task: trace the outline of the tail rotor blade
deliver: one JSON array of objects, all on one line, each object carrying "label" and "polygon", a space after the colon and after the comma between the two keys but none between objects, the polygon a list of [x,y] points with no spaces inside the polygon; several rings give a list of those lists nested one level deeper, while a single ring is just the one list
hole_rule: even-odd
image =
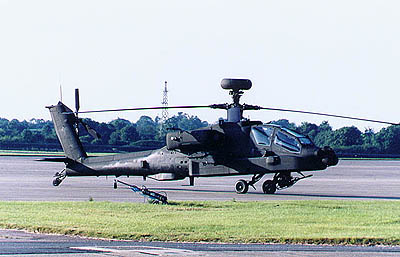
[{"label": "tail rotor blade", "polygon": [[80,107],[79,93],[79,89],[77,87],[75,90],[75,106],[76,114],[78,114]]},{"label": "tail rotor blade", "polygon": [[88,124],[83,121],[82,119],[78,119],[78,122],[82,124],[85,129],[88,133],[89,134],[96,139],[101,139],[101,135],[93,128]]},{"label": "tail rotor blade", "polygon": [[77,135],[79,136],[79,125],[80,119],[78,118],[79,108],[80,110],[79,94],[79,90],[77,87],[75,90],[75,114],[74,112],[75,116],[75,127]]},{"label": "tail rotor blade", "polygon": [[83,123],[84,126],[87,131],[90,135],[96,139],[101,139],[101,135],[94,129],[87,124],[85,123]]}]

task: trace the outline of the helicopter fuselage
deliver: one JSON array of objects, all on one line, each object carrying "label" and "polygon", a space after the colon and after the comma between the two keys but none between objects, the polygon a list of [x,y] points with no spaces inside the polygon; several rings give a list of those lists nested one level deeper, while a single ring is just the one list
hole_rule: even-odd
[{"label": "helicopter fuselage", "polygon": [[[68,176],[141,176],[159,180],[178,180],[189,177],[191,186],[195,177],[243,175],[253,175],[250,181],[238,180],[235,187],[237,193],[244,193],[267,173],[274,173],[273,179],[264,181],[262,188],[264,193],[272,194],[278,189],[290,187],[300,180],[309,177],[302,174],[303,171],[310,171],[323,170],[338,163],[338,158],[330,147],[319,148],[307,137],[286,128],[243,118],[243,111],[250,110],[271,109],[258,106],[240,104],[239,100],[244,91],[250,89],[252,85],[251,81],[246,79],[222,79],[221,84],[222,89],[230,90],[233,102],[229,104],[216,104],[205,106],[176,106],[167,108],[202,108],[223,109],[227,110],[227,119],[207,127],[189,131],[177,130],[167,133],[166,138],[166,146],[157,150],[97,157],[88,157],[79,138],[79,123],[95,138],[100,136],[91,127],[78,117],[79,113],[158,109],[166,107],[136,108],[79,112],[79,97],[78,90],[75,91],[75,112],[61,102],[56,105],[48,107],[52,117],[57,135],[60,141],[66,158],[56,159],[45,157],[44,161],[60,161],[66,164],[65,169],[55,174],[53,185],[57,186]],[[299,173],[302,177],[291,177],[293,172]]]},{"label": "helicopter fuselage", "polygon": [[111,155],[100,157],[89,157],[76,161],[69,162],[66,167],[66,176],[106,176],[110,175],[121,176],[139,176],[148,177],[158,180],[177,180],[189,177],[199,177],[273,173],[284,172],[295,172],[321,170],[337,163],[337,158],[331,150],[317,148],[309,138],[298,134],[291,130],[274,125],[243,121],[238,123],[222,122],[206,128],[190,131],[180,131],[167,133],[167,146],[157,150],[133,153]]}]

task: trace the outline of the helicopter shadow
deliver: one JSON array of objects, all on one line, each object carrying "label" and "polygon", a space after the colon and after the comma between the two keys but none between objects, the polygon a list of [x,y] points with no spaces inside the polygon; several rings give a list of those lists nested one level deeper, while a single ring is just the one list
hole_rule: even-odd
[{"label": "helicopter shadow", "polygon": [[[255,191],[251,192],[250,189],[247,195],[264,195],[270,197],[276,196],[279,197],[285,196],[286,197],[293,197],[316,198],[341,199],[349,199],[380,200],[400,200],[400,197],[394,196],[384,196],[362,195],[351,195],[329,194],[314,194],[298,193],[294,193],[278,192],[274,194],[264,194],[263,192]],[[195,188],[191,188],[187,185],[181,185],[185,188],[157,187],[147,187],[148,189],[156,191],[175,192],[202,193],[209,193],[234,194],[234,191],[226,190],[204,189]],[[122,189],[131,190],[128,188],[120,188]]]},{"label": "helicopter shadow", "polygon": [[157,191],[172,191],[189,192],[193,192],[214,193],[234,193],[233,191],[225,190],[220,190],[204,189],[200,189],[188,188],[189,186],[184,187],[186,188],[161,188],[155,187],[149,188],[149,189]]},{"label": "helicopter shadow", "polygon": [[[195,192],[202,193],[200,192],[207,193],[235,193],[231,191],[220,190],[202,189],[184,188],[175,188],[167,187],[169,188],[161,187],[148,187],[146,186],[147,189],[158,192],[162,191],[169,192],[179,191],[180,192],[190,192],[197,193]],[[119,190],[132,190],[128,187],[118,187]]]}]

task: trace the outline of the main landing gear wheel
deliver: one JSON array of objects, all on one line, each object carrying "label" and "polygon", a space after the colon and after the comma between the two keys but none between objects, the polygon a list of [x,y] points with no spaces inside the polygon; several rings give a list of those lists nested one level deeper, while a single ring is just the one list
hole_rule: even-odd
[{"label": "main landing gear wheel", "polygon": [[274,181],[270,180],[267,180],[263,183],[262,188],[264,193],[267,194],[273,194],[275,193],[277,188],[276,187],[276,183]]},{"label": "main landing gear wheel", "polygon": [[244,180],[238,180],[235,185],[235,189],[238,194],[243,194],[247,193],[249,187],[248,183]]}]

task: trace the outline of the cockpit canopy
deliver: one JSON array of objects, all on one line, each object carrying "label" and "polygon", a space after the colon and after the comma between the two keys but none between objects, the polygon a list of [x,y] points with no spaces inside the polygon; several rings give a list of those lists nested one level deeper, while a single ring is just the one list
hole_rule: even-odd
[{"label": "cockpit canopy", "polygon": [[261,125],[257,126],[252,126],[252,134],[254,138],[256,144],[260,146],[270,147],[273,143],[278,146],[286,150],[286,151],[300,153],[303,146],[314,146],[313,142],[307,137],[287,128],[274,125]]}]

